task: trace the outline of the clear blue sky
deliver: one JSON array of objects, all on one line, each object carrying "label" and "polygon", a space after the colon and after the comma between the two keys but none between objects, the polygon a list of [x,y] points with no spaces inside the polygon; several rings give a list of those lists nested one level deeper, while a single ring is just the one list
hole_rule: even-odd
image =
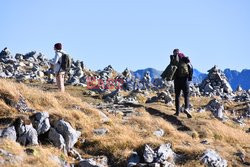
[{"label": "clear blue sky", "polygon": [[222,69],[229,68],[239,70],[250,67],[250,0],[129,0],[15,0],[2,0],[0,3],[1,8],[0,21],[0,50],[6,46],[14,53],[25,53],[34,50],[44,53],[49,59],[54,56],[53,46],[55,42],[62,42],[66,51],[71,54],[74,59],[83,60],[87,67],[94,70],[101,69],[110,64],[117,70],[121,72],[127,67],[133,70],[151,67],[161,70],[163,70],[169,62],[169,56],[174,48],[178,48],[185,54],[190,57],[194,67],[204,72],[216,64]]}]

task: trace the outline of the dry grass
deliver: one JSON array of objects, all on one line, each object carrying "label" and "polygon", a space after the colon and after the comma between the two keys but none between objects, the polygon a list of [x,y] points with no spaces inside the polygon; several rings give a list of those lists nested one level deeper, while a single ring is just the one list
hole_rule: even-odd
[{"label": "dry grass", "polygon": [[[25,97],[29,106],[38,111],[45,111],[49,112],[52,121],[62,118],[71,123],[72,126],[82,132],[81,138],[85,138],[86,142],[82,144],[77,142],[76,146],[84,157],[92,155],[100,155],[104,154],[109,156],[110,162],[115,166],[125,166],[125,161],[133,150],[141,152],[145,144],[149,144],[154,148],[163,143],[169,142],[173,144],[173,150],[190,158],[182,166],[200,166],[198,159],[200,154],[207,148],[215,149],[232,164],[237,160],[233,154],[239,149],[250,153],[250,145],[249,147],[250,136],[238,127],[234,127],[213,118],[209,112],[193,114],[194,119],[187,119],[184,114],[179,117],[182,123],[191,128],[191,132],[180,131],[172,124],[161,117],[151,115],[142,107],[137,109],[141,116],[133,116],[125,122],[121,117],[108,114],[111,122],[103,124],[97,110],[89,104],[102,101],[90,97],[84,96],[83,93],[86,89],[75,87],[66,87],[66,93],[61,93],[57,92],[52,89],[39,88],[39,85],[35,86],[29,86],[22,84],[0,79],[0,93],[5,95],[16,101],[21,93]],[[39,156],[29,157],[25,158],[25,165],[30,166],[52,166],[47,164],[50,153],[55,153],[59,156],[67,157],[58,150],[52,147],[46,146],[31,147],[39,152]],[[12,106],[7,104],[3,99],[0,99],[0,117],[17,117],[21,115]],[[169,115],[174,114],[174,107],[167,107],[165,104],[159,103],[148,105],[157,109]],[[201,98],[195,97],[190,100],[196,109],[208,103],[210,99],[206,98]],[[97,136],[93,134],[93,129],[101,127],[107,128],[109,130],[107,134],[103,136]],[[165,133],[163,137],[157,137],[152,134],[156,129],[163,129]],[[24,148],[15,143],[17,152],[12,152],[18,154],[23,154]],[[207,139],[211,145],[204,145],[200,143],[202,139]],[[45,163],[44,159],[48,160]],[[142,99],[141,102],[146,101]],[[28,116],[30,114],[23,114]]]}]

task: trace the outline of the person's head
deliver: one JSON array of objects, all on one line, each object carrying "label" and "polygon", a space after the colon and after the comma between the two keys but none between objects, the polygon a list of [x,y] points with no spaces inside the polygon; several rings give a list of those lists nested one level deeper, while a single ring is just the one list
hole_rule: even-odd
[{"label": "person's head", "polygon": [[62,50],[62,44],[60,43],[56,43],[54,46],[54,50]]},{"label": "person's head", "polygon": [[179,54],[179,49],[174,49],[173,52],[174,56],[175,55]]}]

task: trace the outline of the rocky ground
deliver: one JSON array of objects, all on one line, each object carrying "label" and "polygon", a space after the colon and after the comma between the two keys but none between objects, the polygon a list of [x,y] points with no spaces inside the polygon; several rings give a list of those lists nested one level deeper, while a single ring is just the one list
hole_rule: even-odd
[{"label": "rocky ground", "polygon": [[[46,60],[42,54],[33,52],[26,54],[17,54],[13,57],[7,50],[3,50],[0,55],[0,77],[0,135],[0,166],[51,166],[103,166],[163,166],[167,167],[174,166],[211,166],[215,167],[234,166],[250,166],[250,160],[250,91],[243,90],[239,87],[237,91],[233,92],[223,72],[215,66],[210,70],[206,79],[199,85],[191,85],[191,112],[194,118],[188,119],[184,113],[175,118],[173,84],[159,79],[151,79],[147,73],[142,79],[134,78],[127,68],[122,74],[117,73],[111,66],[99,71],[91,71],[84,66],[83,62],[75,61],[68,76],[65,93],[59,93],[54,82],[54,76]],[[88,77],[92,77],[91,81],[92,87],[87,87],[90,83]],[[102,87],[98,82],[101,78]],[[110,84],[114,84],[111,90]]]}]

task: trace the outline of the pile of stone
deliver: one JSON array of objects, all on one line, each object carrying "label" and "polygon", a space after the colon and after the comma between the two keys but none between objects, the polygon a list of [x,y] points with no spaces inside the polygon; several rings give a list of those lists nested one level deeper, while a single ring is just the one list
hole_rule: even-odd
[{"label": "pile of stone", "polygon": [[221,156],[213,150],[209,149],[205,151],[202,156],[201,159],[200,159],[203,164],[208,167],[227,167],[227,161],[225,159],[221,158]]},{"label": "pile of stone", "polygon": [[69,123],[63,120],[57,120],[53,126],[50,125],[49,116],[50,115],[46,112],[38,112],[36,113],[30,117],[31,124],[26,124],[24,120],[20,118],[17,118],[9,127],[5,128],[2,130],[0,135],[1,137],[10,139],[19,142],[20,144],[25,146],[30,145],[37,145],[38,143],[38,136],[47,133],[48,137],[48,140],[56,147],[57,147],[65,152],[67,152],[73,149],[74,144],[76,143],[81,134],[80,132],[73,129]]},{"label": "pile of stone", "polygon": [[[55,82],[55,79],[53,71],[51,67],[50,62],[42,53],[38,53],[35,51],[30,52],[26,54],[22,54],[18,53],[14,56],[10,54],[12,53],[6,48],[5,48],[1,51],[0,56],[0,78],[10,78],[15,79],[19,81],[32,81],[49,82],[47,83]],[[86,86],[86,80],[87,76],[86,71],[88,71],[84,66],[83,62],[81,61],[76,61],[72,60],[72,66],[68,74],[67,79],[68,77],[67,82],[70,84],[75,85]]]},{"label": "pile of stone", "polygon": [[129,167],[142,166],[151,166],[158,167],[163,166],[174,167],[175,165],[175,161],[177,156],[173,151],[171,147],[171,144],[167,143],[169,144],[162,144],[158,149],[154,150],[148,145],[145,145],[143,155],[139,155],[137,152],[133,152],[129,159],[128,158],[128,162],[127,166]]},{"label": "pile of stone", "polygon": [[159,93],[157,93],[157,95],[147,99],[146,103],[161,102],[162,102],[169,105],[170,106],[174,105],[173,104],[173,99],[171,95],[168,91],[163,91]]},{"label": "pile of stone", "polygon": [[121,95],[121,91],[118,89],[108,94],[103,96],[104,102],[108,103],[121,104],[125,104],[129,103],[138,104],[138,101],[137,101],[135,96],[129,96],[125,97]]},{"label": "pile of stone", "polygon": [[221,120],[226,120],[227,118],[224,114],[224,108],[223,104],[216,99],[212,99],[206,106],[206,109],[211,111],[215,117]]},{"label": "pile of stone", "polygon": [[232,89],[225,75],[221,70],[216,67],[218,66],[214,66],[214,67],[207,71],[209,72],[207,76],[202,82],[200,85],[200,90],[202,93],[202,95],[210,96],[214,95],[224,97],[226,96],[229,100],[230,99],[229,95],[231,94],[233,90]]},{"label": "pile of stone", "polygon": [[196,97],[199,96],[197,97],[201,96],[200,89],[199,90],[199,85],[197,84],[192,83],[194,82],[190,82],[189,87],[190,85],[190,96]]},{"label": "pile of stone", "polygon": [[134,115],[137,115],[138,114],[133,107],[129,107],[123,104],[108,104],[103,103],[96,106],[96,108],[100,110],[105,111],[111,114],[116,115],[120,115],[126,117]]},{"label": "pile of stone", "polygon": [[250,100],[250,90],[245,91],[247,90],[237,89],[238,90],[234,93],[236,94],[234,98],[234,101],[237,102],[249,102]]},{"label": "pile of stone", "polygon": [[[38,112],[29,117],[31,122],[32,123],[28,124],[22,118],[18,118],[11,124],[5,128],[0,130],[0,139],[3,138],[9,139],[17,142],[24,146],[33,145],[37,145],[41,142],[47,141],[51,143],[56,147],[63,151],[67,154],[73,157],[80,162],[79,165],[84,166],[85,164],[89,164],[89,166],[107,166],[107,157],[98,157],[87,159],[83,159],[81,155],[74,149],[74,146],[81,134],[81,132],[74,129],[70,124],[70,123],[63,120],[57,120],[51,125],[49,118],[49,114],[46,112]],[[107,133],[107,129],[95,129],[94,132],[95,134],[100,135]],[[46,138],[43,137],[46,136]]]}]

